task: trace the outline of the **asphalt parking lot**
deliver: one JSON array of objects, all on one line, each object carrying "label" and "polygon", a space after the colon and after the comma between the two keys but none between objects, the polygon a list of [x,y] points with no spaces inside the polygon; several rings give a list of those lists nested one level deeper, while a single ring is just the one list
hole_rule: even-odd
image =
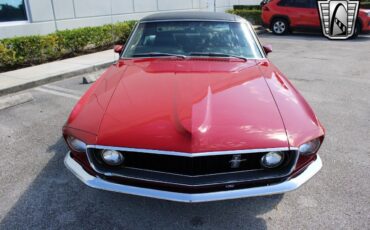
[{"label": "asphalt parking lot", "polygon": [[61,129],[70,111],[77,100],[90,85],[81,85],[81,76],[28,90],[34,97],[33,101],[0,111],[0,229],[183,229],[369,229],[370,221],[370,36],[363,36],[355,40],[341,41],[330,41],[320,36],[303,34],[280,37],[267,34],[260,36],[262,43],[274,45],[270,58],[289,78],[306,98],[327,130],[326,140],[320,151],[324,166],[319,174],[297,191],[281,195],[197,204],[184,204],[95,190],[84,185],[64,167],[63,161],[67,148],[61,137]]}]

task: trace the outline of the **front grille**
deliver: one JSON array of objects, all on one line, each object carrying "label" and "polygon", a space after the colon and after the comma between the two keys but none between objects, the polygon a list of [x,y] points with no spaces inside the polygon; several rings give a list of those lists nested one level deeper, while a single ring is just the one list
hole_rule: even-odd
[{"label": "front grille", "polygon": [[[275,169],[266,169],[261,166],[260,161],[262,156],[268,152],[250,153],[245,153],[241,152],[233,155],[220,155],[193,157],[167,155],[139,152],[120,151],[125,155],[125,160],[123,165],[114,167],[108,165],[103,162],[101,158],[101,149],[88,148],[87,152],[89,161],[97,173],[107,180],[114,181],[120,183],[136,185],[138,184],[143,187],[162,189],[170,191],[181,191],[193,193],[213,190],[218,191],[225,189],[233,189],[251,186],[259,184],[264,185],[276,183],[286,180],[292,172],[298,158],[297,151],[284,151],[284,163]],[[240,164],[233,169],[231,161],[236,158]]]},{"label": "front grille", "polygon": [[[267,152],[255,153],[243,153],[231,155],[202,156],[200,157],[190,157],[144,153],[124,151],[120,152],[124,154],[125,158],[124,164],[117,167],[112,167],[104,163],[101,157],[101,150],[95,149],[89,151],[90,157],[89,157],[93,164],[105,169],[104,171],[124,169],[125,168],[139,169],[159,172],[189,176],[198,176],[214,174],[227,173],[246,171],[264,170],[260,163],[262,156]],[[279,168],[285,168],[293,159],[293,155],[286,151],[284,162]],[[236,164],[232,163],[236,160]]]},{"label": "front grille", "polygon": [[[125,156],[125,163],[120,167],[125,167],[163,172],[184,175],[194,176],[220,173],[262,169],[260,164],[261,154],[255,154],[241,155],[239,160],[241,165],[234,165],[235,169],[231,167],[232,163],[233,155],[212,156],[198,157],[187,157],[175,156],[161,155],[142,153],[122,152]],[[98,161],[102,164],[104,164],[101,160],[99,154],[96,155]]]}]

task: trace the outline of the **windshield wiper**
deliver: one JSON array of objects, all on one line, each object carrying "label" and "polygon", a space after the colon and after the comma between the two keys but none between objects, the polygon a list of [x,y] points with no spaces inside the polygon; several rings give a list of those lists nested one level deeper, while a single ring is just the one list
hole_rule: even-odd
[{"label": "windshield wiper", "polygon": [[222,53],[210,52],[193,52],[188,55],[190,56],[200,56],[217,57],[231,57],[241,59],[245,61],[247,61],[247,58],[241,56],[229,54]]},{"label": "windshield wiper", "polygon": [[175,54],[170,53],[154,52],[149,52],[147,53],[140,53],[134,54],[131,56],[136,57],[154,57],[158,56],[159,57],[161,56],[176,57],[184,59],[187,57],[185,55]]}]

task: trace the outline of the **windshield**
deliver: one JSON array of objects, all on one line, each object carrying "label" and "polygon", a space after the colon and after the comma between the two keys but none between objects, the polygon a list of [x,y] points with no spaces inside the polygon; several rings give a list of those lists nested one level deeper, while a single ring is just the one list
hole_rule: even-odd
[{"label": "windshield", "polygon": [[131,38],[123,55],[124,58],[163,56],[176,56],[180,57],[193,56],[232,57],[247,58],[253,59],[264,58],[258,47],[258,45],[246,23],[232,22],[198,21],[174,21],[172,22],[154,22],[140,23]]}]

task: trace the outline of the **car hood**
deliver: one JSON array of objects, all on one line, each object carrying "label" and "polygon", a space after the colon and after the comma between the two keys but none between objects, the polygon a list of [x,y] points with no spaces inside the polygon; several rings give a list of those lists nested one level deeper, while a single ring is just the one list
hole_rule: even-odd
[{"label": "car hood", "polygon": [[121,61],[115,68],[124,68],[124,71],[117,71],[121,77],[109,102],[101,121],[97,141],[98,145],[186,152],[192,153],[213,151],[236,150],[282,147],[289,147],[286,132],[278,109],[267,84],[259,69],[257,60],[250,60],[246,62],[235,59],[194,59],[188,60],[166,59],[148,59]]}]

